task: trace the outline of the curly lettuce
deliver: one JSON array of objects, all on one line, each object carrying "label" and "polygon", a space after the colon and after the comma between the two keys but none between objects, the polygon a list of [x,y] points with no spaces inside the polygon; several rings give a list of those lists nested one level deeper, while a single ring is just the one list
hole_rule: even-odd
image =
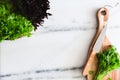
[{"label": "curly lettuce", "polygon": [[32,31],[34,30],[34,28],[31,22],[24,17],[18,13],[15,12],[14,7],[10,2],[9,0],[5,0],[4,2],[4,0],[0,0],[0,42],[4,40],[14,40],[24,36],[28,36],[28,38],[31,34],[31,30]]}]

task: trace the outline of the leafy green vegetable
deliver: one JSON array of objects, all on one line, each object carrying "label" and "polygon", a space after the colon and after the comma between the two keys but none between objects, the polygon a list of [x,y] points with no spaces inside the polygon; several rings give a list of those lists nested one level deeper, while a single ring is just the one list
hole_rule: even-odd
[{"label": "leafy green vegetable", "polygon": [[106,79],[109,80],[113,80],[110,78]]},{"label": "leafy green vegetable", "polygon": [[105,50],[102,52],[98,54],[97,53],[98,63],[98,67],[95,75],[93,80],[103,80],[101,79],[113,70],[120,68],[120,57],[116,50],[117,49],[113,46],[112,45],[109,49]]},{"label": "leafy green vegetable", "polygon": [[8,1],[10,0],[7,0],[3,1],[5,0],[0,0],[0,42],[3,40],[7,40],[5,39],[10,40],[14,40],[16,39],[24,36],[28,36],[28,38],[31,34],[31,31],[35,29],[34,28],[31,22],[21,15],[17,13],[14,12],[14,6]]},{"label": "leafy green vegetable", "polygon": [[92,71],[89,71],[90,76],[91,75],[94,75],[94,71],[90,70]]}]

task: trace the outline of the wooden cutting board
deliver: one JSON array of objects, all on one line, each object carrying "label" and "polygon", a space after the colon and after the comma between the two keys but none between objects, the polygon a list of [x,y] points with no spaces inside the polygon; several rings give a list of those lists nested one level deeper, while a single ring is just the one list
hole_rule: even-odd
[{"label": "wooden cutting board", "polygon": [[[96,72],[97,66],[96,67],[97,63],[96,51],[95,51],[92,49],[101,31],[106,24],[107,20],[108,20],[108,16],[109,14],[107,9],[106,8],[102,8],[100,10],[99,9],[97,14],[98,20],[98,28],[95,35],[93,39],[93,41],[91,45],[88,53],[91,53],[89,54],[88,54],[88,58],[87,62],[83,71],[83,75],[86,76],[87,76],[87,80],[92,80],[94,76],[89,74],[90,69],[91,70],[95,72]],[[111,78],[113,80],[120,80],[120,70],[115,70],[113,71],[102,79],[104,80],[108,80],[108,78]],[[102,51],[108,48],[109,48],[110,45],[112,45],[108,39],[106,35],[103,40],[102,46],[100,51]],[[105,14],[100,13],[102,12],[105,12]]]}]

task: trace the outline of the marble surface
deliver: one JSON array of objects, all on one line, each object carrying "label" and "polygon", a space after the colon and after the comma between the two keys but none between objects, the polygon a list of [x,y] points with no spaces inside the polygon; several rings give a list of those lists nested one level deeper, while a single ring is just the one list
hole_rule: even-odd
[{"label": "marble surface", "polygon": [[[109,8],[110,14],[109,20],[107,26],[108,28],[106,34],[111,42],[111,43],[117,47],[119,53],[120,51],[120,36],[119,38],[120,30],[120,22],[119,24],[120,18],[120,7],[119,3],[116,8],[115,6],[119,0],[91,0],[93,1],[85,0],[50,0],[51,9],[50,11],[53,15],[47,19],[45,21],[44,26],[39,28],[36,32],[33,32],[33,35],[29,38],[25,37],[14,41],[3,41],[0,45],[0,80],[87,80],[81,74],[83,67],[85,63],[88,50],[89,47],[96,30],[97,24],[96,17],[96,13],[98,9],[105,6]],[[114,7],[112,8],[111,8],[105,5],[110,5]]]}]

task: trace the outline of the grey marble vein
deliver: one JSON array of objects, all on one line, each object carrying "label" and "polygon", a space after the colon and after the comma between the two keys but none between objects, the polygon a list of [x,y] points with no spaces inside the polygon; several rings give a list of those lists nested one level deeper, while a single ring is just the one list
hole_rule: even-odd
[{"label": "grey marble vein", "polygon": [[[54,79],[72,79],[72,80],[76,79],[85,80],[86,78],[82,76],[81,72],[82,72],[83,67],[72,67],[70,68],[63,68],[49,69],[40,70],[30,71],[25,72],[21,73],[10,74],[0,75],[0,79],[3,80],[17,80],[15,79],[20,80],[44,80],[51,79],[49,80]],[[71,76],[71,73],[75,73],[73,74]]]},{"label": "grey marble vein", "polygon": [[[38,30],[37,32],[47,33],[52,32],[60,32],[73,31],[84,31],[93,30],[97,29],[97,25],[96,27],[92,26],[94,27],[83,26],[85,27],[81,26],[65,26],[65,25],[61,27],[59,26],[54,26],[54,27],[51,25],[47,27],[41,27],[39,32]],[[116,29],[120,28],[120,26],[108,26],[107,30],[108,29]]]}]

